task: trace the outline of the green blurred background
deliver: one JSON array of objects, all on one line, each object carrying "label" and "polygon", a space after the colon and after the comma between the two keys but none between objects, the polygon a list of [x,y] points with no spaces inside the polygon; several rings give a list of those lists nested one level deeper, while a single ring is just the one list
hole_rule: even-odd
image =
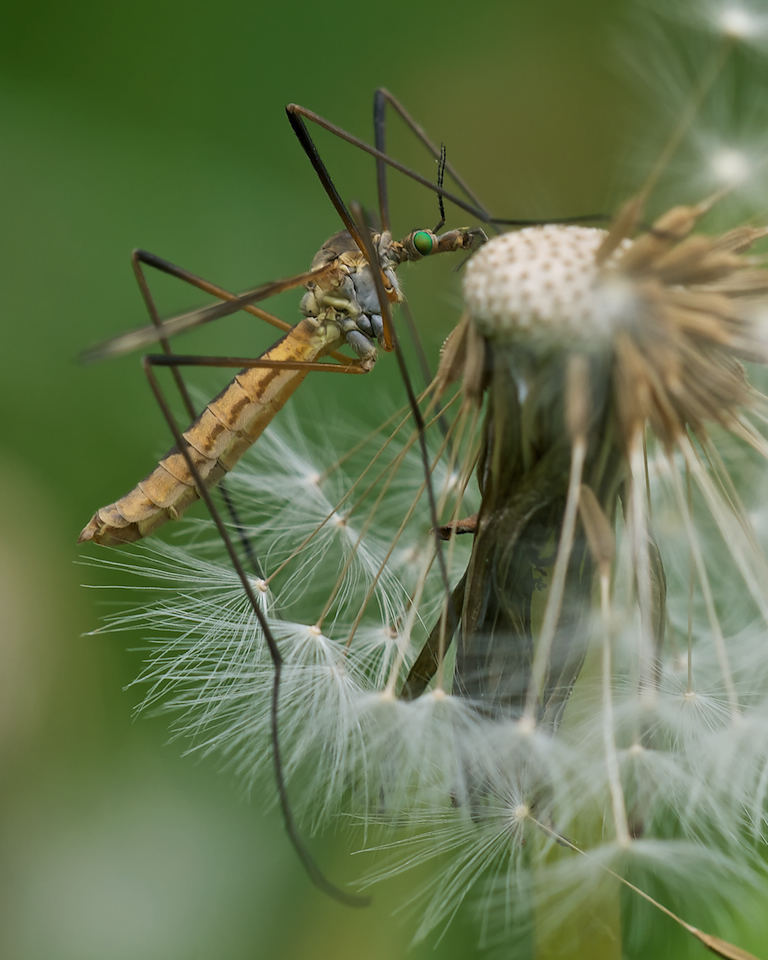
[{"label": "green blurred background", "polygon": [[[169,444],[135,356],[85,368],[74,360],[83,347],[146,322],[129,263],[130,250],[138,245],[237,290],[303,270],[338,222],[283,114],[286,102],[297,101],[370,140],[372,91],[383,84],[404,101],[493,210],[507,216],[554,216],[613,208],[625,191],[639,103],[621,71],[612,35],[626,9],[616,0],[488,0],[482,3],[317,4],[285,0],[280,4],[223,0],[216,2],[16,2],[4,7],[0,40],[2,349],[0,471],[0,746],[3,783],[0,835],[0,956],[6,960],[151,960],[403,956],[413,928],[393,917],[400,884],[379,888],[372,909],[354,912],[329,901],[311,888],[286,840],[279,816],[246,801],[233,777],[211,761],[182,756],[163,718],[131,720],[141,691],[123,688],[140,672],[139,636],[83,637],[122,596],[79,586],[109,582],[107,573],[76,564],[96,551],[74,543],[95,508],[123,494]],[[431,353],[458,319],[458,283],[451,264],[427,263],[405,280]],[[345,198],[375,204],[372,160],[320,134],[317,140]],[[275,339],[251,319],[233,318],[191,338],[189,349],[258,354]],[[323,416],[332,437],[334,403],[388,404],[398,385],[391,360],[384,358],[371,379],[342,388],[324,382]],[[399,233],[437,221],[434,198],[402,184],[393,189],[394,228]],[[475,954],[476,929],[459,918],[439,944],[420,944],[409,956],[450,958]],[[312,843],[326,871],[339,882],[355,877],[356,864],[334,838]],[[435,166],[395,123],[390,151],[432,178]],[[163,281],[156,286],[162,312],[171,314],[199,303],[194,291]],[[298,294],[289,294],[274,308],[287,319],[297,319]],[[449,228],[467,220],[449,209]]]}]

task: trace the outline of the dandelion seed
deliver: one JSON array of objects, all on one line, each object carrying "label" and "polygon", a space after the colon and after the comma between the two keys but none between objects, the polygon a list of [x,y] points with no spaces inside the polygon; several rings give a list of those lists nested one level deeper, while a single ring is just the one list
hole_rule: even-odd
[{"label": "dandelion seed", "polygon": [[768,18],[762,4],[757,0],[686,0],[674,5],[657,3],[651,0],[651,4],[657,12],[663,16],[679,20],[686,24],[701,28],[726,42],[756,46],[761,46],[768,37]]},{"label": "dandelion seed", "polygon": [[750,40],[764,32],[766,24],[751,11],[744,7],[729,4],[722,7],[716,21],[718,28],[726,37],[736,40]]},{"label": "dandelion seed", "polygon": [[747,157],[742,153],[734,149],[722,148],[714,153],[711,160],[711,166],[715,179],[725,187],[736,187],[748,181],[752,171]]}]

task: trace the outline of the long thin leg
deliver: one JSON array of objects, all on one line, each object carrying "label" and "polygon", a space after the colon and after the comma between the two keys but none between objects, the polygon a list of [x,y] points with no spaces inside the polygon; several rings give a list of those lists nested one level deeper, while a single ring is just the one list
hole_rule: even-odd
[{"label": "long thin leg", "polygon": [[365,367],[358,361],[352,361],[346,365],[316,361],[271,360],[262,358],[169,354],[149,355],[152,366],[164,366],[173,368],[195,366],[219,368],[248,368],[310,371],[349,374],[364,374],[369,372],[369,368]]},{"label": "long thin leg", "polygon": [[286,107],[286,113],[296,136],[299,140],[334,208],[345,227],[363,253],[365,250],[365,245],[349,212],[332,180],[328,171],[302,119],[300,114],[306,115],[302,108],[292,104]]},{"label": "long thin leg", "polygon": [[[376,149],[386,155],[386,109],[387,103],[395,110],[410,130],[425,147],[434,159],[440,160],[443,150],[437,148],[423,129],[406,110],[397,98],[385,88],[377,88],[374,97],[374,124]],[[382,225],[389,230],[388,190],[386,180],[386,164],[384,160],[377,158],[377,181],[379,193],[379,204],[382,215]],[[490,215],[481,202],[446,158],[444,165],[446,171],[474,205],[477,210],[483,211],[490,223]]]},{"label": "long thin leg", "polygon": [[[453,634],[447,634],[443,616],[437,618],[434,626],[420,653],[412,665],[400,692],[401,699],[408,701],[416,699],[423,694],[440,666],[445,653],[453,638]],[[465,593],[467,575],[465,573],[453,591],[450,599],[453,623],[458,624]]]},{"label": "long thin leg", "polygon": [[350,894],[331,883],[324,875],[301,840],[291,809],[286,787],[279,740],[278,717],[279,696],[283,659],[264,613],[257,599],[250,579],[241,563],[228,532],[210,493],[189,452],[188,446],[173,416],[164,394],[154,373],[151,357],[144,357],[143,368],[153,393],[177,445],[196,484],[198,490],[209,511],[263,634],[274,666],[274,678],[272,692],[270,717],[273,754],[276,781],[282,814],[289,838],[310,879],[321,891],[346,905],[357,907],[369,905],[370,898]]},{"label": "long thin leg", "polygon": [[[137,248],[133,253],[133,258],[164,273],[191,285],[205,292],[222,300],[230,302],[239,301],[242,296],[231,292],[182,268],[175,264],[147,251]],[[293,328],[291,324],[260,308],[251,303],[242,304],[240,309],[264,321],[282,331],[287,332]],[[334,351],[328,355],[339,362],[350,362],[350,358],[343,354]]]},{"label": "long thin leg", "polygon": [[[383,318],[392,331],[394,352],[397,359],[401,378],[405,387],[417,431],[430,513],[431,529],[437,529],[439,525],[436,500],[432,483],[430,461],[426,445],[425,424],[400,345],[391,318],[391,312],[382,281],[381,271],[372,271],[376,287]],[[447,635],[452,635],[456,626],[456,619],[450,602],[451,594],[447,567],[441,542],[436,540],[436,556],[447,604]],[[366,244],[366,254],[370,262],[375,257],[370,238],[370,233],[364,212],[359,204],[352,204],[352,210],[357,220],[363,224],[362,234]]]},{"label": "long thin leg", "polygon": [[[233,301],[238,299],[238,295],[230,292],[184,269],[173,263],[142,249],[135,249],[132,255],[135,270],[140,270],[139,263],[144,264],[193,286],[222,300]],[[267,312],[251,304],[242,306],[243,310],[284,331],[290,330],[290,324]],[[142,279],[137,278],[143,294],[146,281]]]},{"label": "long thin leg", "polygon": [[[141,263],[154,266],[158,269],[170,268],[163,270],[191,283],[199,279],[184,271],[175,272],[173,264],[162,260],[162,268],[156,261],[160,258],[155,258],[140,250],[134,250],[132,254],[132,264],[136,280],[153,324],[162,332],[162,322]],[[252,542],[245,529],[229,491],[226,483],[223,479],[218,486],[218,490],[237,533],[244,553],[252,570],[257,577],[264,578],[264,573],[256,555]],[[171,365],[172,374],[178,391],[191,422],[196,419],[197,413],[178,365]],[[170,358],[175,355],[166,336],[161,336],[159,342],[166,358]],[[252,306],[253,311],[259,309]]]},{"label": "long thin leg", "polygon": [[306,284],[322,277],[334,268],[333,262],[319,268],[284,279],[267,283],[237,296],[226,294],[225,301],[192,311],[163,321],[159,327],[153,324],[110,339],[84,352],[81,356],[83,362],[97,361],[127,353],[156,342],[163,337],[167,338],[246,309],[252,304],[268,299],[277,294]]},{"label": "long thin leg", "polygon": [[[136,280],[153,324],[162,333],[163,325],[142,266],[145,263],[217,295],[227,294],[204,281],[166,261],[140,250],[134,250],[132,254],[132,264]],[[243,551],[253,572],[263,580],[264,573],[251,540],[247,533],[231,496],[226,482],[222,480],[218,486],[218,492],[223,501],[238,535]],[[172,374],[178,391],[191,422],[196,419],[197,413],[178,364],[170,363]],[[167,336],[161,336],[159,342],[166,360],[175,356]],[[274,318],[255,307],[250,307],[256,314],[269,322]],[[282,321],[278,321],[279,326],[283,326]]]},{"label": "long thin leg", "polygon": [[[396,100],[382,87],[375,92],[373,109],[375,145],[379,152],[386,154],[386,105],[389,101],[434,156],[440,156],[440,166],[437,185],[442,188],[442,173],[447,166],[443,149],[438,155],[424,132],[410,117]],[[401,305],[409,335],[416,351],[417,359],[425,386],[432,382],[432,373],[419,335],[406,299]],[[379,210],[382,230],[391,230],[387,180],[387,164],[377,157],[376,163]],[[435,233],[444,225],[444,216],[442,195],[438,194],[441,212],[441,223]],[[454,176],[461,186],[462,181]]]},{"label": "long thin leg", "polygon": [[[131,260],[135,278],[151,320],[159,333],[159,343],[163,352],[167,356],[172,356],[173,352],[168,337],[163,334],[163,325],[142,266],[142,262],[148,262],[142,250],[133,250]],[[197,414],[180,370],[174,368],[173,373],[175,383],[191,421],[195,419]]]},{"label": "long thin leg", "polygon": [[[475,218],[484,222],[491,222],[491,218],[481,209],[453,194],[439,188],[436,184],[395,160],[382,151],[368,144],[328,121],[319,115],[296,104],[289,104],[286,108],[287,115],[296,135],[314,167],[328,195],[348,229],[347,220],[352,224],[351,235],[357,240],[357,229],[331,180],[314,143],[302,118],[309,120],[334,135],[376,158],[379,162],[384,163],[435,193],[443,196]],[[530,221],[516,221],[517,225],[529,224]],[[337,204],[337,198],[344,211],[343,215]]]},{"label": "long thin leg", "polygon": [[416,352],[416,357],[422,377],[424,387],[428,386],[431,382],[433,377],[423,344],[407,300],[403,299],[400,306],[408,333]]},{"label": "long thin leg", "polygon": [[[331,180],[314,143],[302,118],[309,120],[339,138],[386,164],[439,196],[443,197],[481,222],[486,223],[521,227],[557,223],[562,224],[588,222],[603,222],[612,220],[611,215],[602,213],[540,219],[515,219],[492,217],[482,208],[461,198],[455,194],[446,190],[397,161],[382,151],[368,144],[317,114],[297,104],[288,104],[286,111],[294,131],[313,165],[328,195],[348,230],[349,214]],[[353,222],[351,232],[359,246],[358,234]]]}]

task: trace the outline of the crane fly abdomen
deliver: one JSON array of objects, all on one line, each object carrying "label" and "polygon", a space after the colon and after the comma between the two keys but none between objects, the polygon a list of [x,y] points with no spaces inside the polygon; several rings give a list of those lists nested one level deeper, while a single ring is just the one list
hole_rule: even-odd
[{"label": "crane fly abdomen", "polygon": [[[208,488],[214,487],[248,450],[307,375],[307,370],[288,368],[246,368],[212,401],[183,435],[188,444],[188,451]],[[80,535],[79,542],[91,540],[104,545],[118,545],[136,541],[153,533],[168,520],[177,519],[200,496],[183,455],[175,445],[151,473],[121,499],[97,511]],[[343,339],[335,323],[318,324],[305,318],[263,356],[261,360],[300,362],[314,362],[341,344]]]}]

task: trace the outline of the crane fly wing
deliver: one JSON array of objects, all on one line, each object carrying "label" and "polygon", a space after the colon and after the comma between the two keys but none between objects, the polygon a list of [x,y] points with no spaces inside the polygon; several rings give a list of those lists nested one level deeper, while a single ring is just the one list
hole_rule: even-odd
[{"label": "crane fly wing", "polygon": [[214,320],[230,315],[248,305],[261,301],[319,278],[331,270],[333,264],[326,264],[319,268],[302,273],[289,278],[264,284],[233,299],[195,310],[164,321],[161,326],[149,325],[108,340],[82,353],[80,358],[83,362],[90,363],[122,355],[203,325]]}]

